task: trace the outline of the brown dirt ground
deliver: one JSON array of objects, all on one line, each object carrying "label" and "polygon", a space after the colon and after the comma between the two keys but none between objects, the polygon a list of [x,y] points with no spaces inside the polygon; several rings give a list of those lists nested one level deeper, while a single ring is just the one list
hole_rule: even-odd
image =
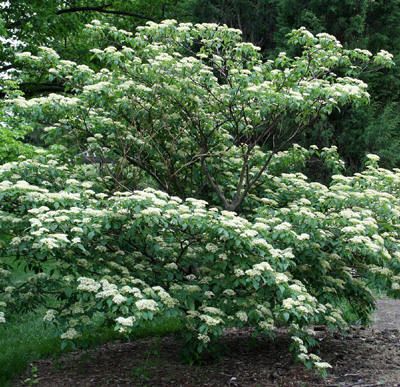
[{"label": "brown dirt ground", "polygon": [[[133,342],[111,343],[86,351],[79,351],[67,354],[56,360],[43,360],[33,363],[38,369],[38,387],[74,386],[96,387],[107,386],[227,386],[235,387],[249,386],[341,386],[360,386],[364,387],[381,386],[400,386],[400,301],[383,300],[378,302],[378,310],[372,326],[367,329],[354,328],[345,335],[331,334],[320,332],[317,337],[320,343],[319,352],[322,358],[332,364],[333,369],[327,378],[321,379],[313,373],[294,363],[288,349],[287,335],[279,334],[274,341],[266,338],[250,339],[248,331],[238,330],[229,331],[221,340],[223,351],[220,359],[204,366],[191,366],[183,364],[179,356],[180,342],[173,337],[141,339]],[[27,373],[14,386],[22,386]]]}]

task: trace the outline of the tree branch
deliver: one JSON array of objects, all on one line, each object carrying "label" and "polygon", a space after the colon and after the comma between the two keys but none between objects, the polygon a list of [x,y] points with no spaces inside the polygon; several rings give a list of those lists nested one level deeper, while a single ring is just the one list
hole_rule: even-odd
[{"label": "tree branch", "polygon": [[[215,192],[218,196],[222,202],[224,209],[229,209],[230,205],[221,188],[212,176],[208,168],[207,162],[206,161],[206,157],[202,156],[201,158],[201,162],[202,168],[207,180],[210,184]],[[203,154],[207,154],[207,150],[203,150]]]},{"label": "tree branch", "polygon": [[0,68],[0,72],[5,72],[9,70],[14,68],[14,65],[12,64],[7,64],[9,65],[4,65],[1,67]]},{"label": "tree branch", "polygon": [[65,90],[64,86],[62,84],[50,83],[41,83],[25,82],[27,83],[22,83],[20,87],[22,91],[24,91],[25,95],[29,97],[42,93],[51,93],[64,92]]},{"label": "tree branch", "polygon": [[60,15],[69,13],[84,12],[96,12],[101,13],[118,15],[123,16],[134,17],[139,19],[155,21],[154,19],[148,16],[144,15],[134,12],[119,10],[115,10],[107,9],[113,4],[103,4],[105,5],[96,6],[76,7],[66,8],[56,11],[56,15]]}]

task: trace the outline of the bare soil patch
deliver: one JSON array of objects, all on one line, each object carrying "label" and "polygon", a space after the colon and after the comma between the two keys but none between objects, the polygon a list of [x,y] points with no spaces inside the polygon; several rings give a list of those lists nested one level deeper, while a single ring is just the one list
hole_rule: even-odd
[{"label": "bare soil patch", "polygon": [[[361,386],[400,386],[400,302],[386,300],[378,303],[378,314],[372,327],[368,329],[354,328],[345,335],[331,334],[324,332],[318,334],[320,355],[334,367],[327,379],[322,379],[294,362],[288,350],[288,337],[281,333],[273,340],[261,337],[252,339],[249,331],[241,330],[230,330],[221,340],[222,353],[220,359],[201,366],[191,366],[183,364],[179,354],[181,349],[179,340],[173,337],[141,339],[133,342],[111,343],[92,350],[69,353],[56,360],[42,360],[35,363],[38,368],[38,386],[46,387],[67,386],[220,386]],[[21,387],[25,375],[15,384]]]}]

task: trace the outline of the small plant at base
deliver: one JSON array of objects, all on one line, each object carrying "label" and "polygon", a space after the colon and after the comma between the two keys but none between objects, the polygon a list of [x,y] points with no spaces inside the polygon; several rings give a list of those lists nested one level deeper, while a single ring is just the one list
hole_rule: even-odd
[{"label": "small plant at base", "polygon": [[23,383],[27,386],[34,386],[38,385],[40,380],[38,376],[38,368],[34,364],[30,364],[30,375],[29,377],[25,379]]}]

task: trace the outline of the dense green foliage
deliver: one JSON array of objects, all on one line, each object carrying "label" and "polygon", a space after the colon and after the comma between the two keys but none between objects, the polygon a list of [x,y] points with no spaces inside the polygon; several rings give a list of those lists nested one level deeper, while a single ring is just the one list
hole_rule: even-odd
[{"label": "dense green foliage", "polygon": [[[195,360],[214,344],[225,328],[250,326],[260,333],[272,334],[276,328],[286,327],[292,336],[291,348],[299,361],[324,373],[330,365],[311,352],[314,325],[323,324],[333,329],[346,327],[354,320],[342,312],[342,304],[351,304],[353,315],[366,322],[374,305],[372,286],[397,296],[399,288],[398,173],[378,168],[378,156],[368,155],[365,172],[347,178],[340,174],[343,164],[334,148],[290,146],[292,140],[342,107],[359,107],[368,102],[367,85],[357,77],[363,72],[392,67],[392,55],[383,49],[375,55],[363,49],[345,49],[335,37],[324,32],[314,35],[303,27],[292,31],[288,36],[297,56],[280,53],[273,59],[264,60],[259,47],[242,40],[242,31],[213,23],[195,24],[168,20],[139,27],[135,33],[95,20],[85,26],[86,39],[92,44],[86,65],[63,59],[54,49],[40,45],[36,54],[22,52],[15,55],[20,85],[42,82],[59,85],[61,91],[38,97],[22,96],[18,89],[8,91],[4,104],[4,123],[15,130],[27,129],[59,152],[55,156],[43,150],[34,157],[0,165],[0,230],[7,239],[0,252],[3,257],[16,257],[17,262],[35,274],[24,280],[13,281],[8,263],[2,259],[0,274],[0,323],[7,323],[8,315],[47,305],[44,321],[58,325],[64,348],[97,326],[113,327],[120,333],[131,334],[148,321],[171,318],[181,322],[189,358]],[[329,186],[309,181],[301,172],[309,160],[318,158],[333,175]],[[56,296],[56,303],[48,305],[48,295]],[[90,163],[80,163],[79,155]]]},{"label": "dense green foliage", "polygon": [[[348,48],[358,47],[370,50],[385,49],[393,53],[397,62],[400,57],[400,3],[396,0],[363,0],[359,1],[349,0],[336,0],[327,2],[319,0],[258,0],[222,1],[197,0],[194,12],[201,20],[220,22],[242,29],[246,38],[261,46],[267,56],[280,51],[290,50],[286,43],[286,35],[294,28],[304,26],[313,33],[326,32],[334,35]],[[366,74],[361,78],[368,83],[370,93],[372,97],[370,105],[356,110],[343,110],[315,128],[314,132],[296,140],[305,145],[316,143],[321,146],[336,144],[340,153],[345,159],[350,170],[359,170],[366,152],[375,152],[381,156],[383,164],[391,167],[399,165],[399,121],[397,113],[400,109],[400,77],[399,66],[380,74]]]},{"label": "dense green foliage", "polygon": [[[106,5],[99,1],[50,1],[45,8],[41,1],[20,1],[14,6],[2,4],[1,30],[0,175],[0,324],[8,324],[19,314],[31,311],[42,314],[45,323],[53,324],[61,338],[62,348],[72,347],[77,339],[98,328],[115,329],[119,334],[134,335],[149,322],[172,318],[181,328],[189,358],[193,361],[209,350],[226,328],[250,326],[263,335],[285,326],[292,338],[291,348],[299,361],[324,373],[331,366],[310,351],[315,342],[312,327],[320,323],[334,330],[348,327],[355,319],[366,323],[374,306],[373,288],[397,297],[400,290],[400,172],[379,167],[380,157],[368,151],[379,152],[384,166],[399,165],[399,76],[390,49],[398,55],[399,43],[390,37],[398,28],[399,3],[395,1],[329,1],[270,0],[210,1],[202,0],[112,1]],[[15,278],[13,260],[30,275]],[[350,310],[343,314],[343,305],[350,305]]]},{"label": "dense green foliage", "polygon": [[[293,29],[304,26],[313,33],[326,32],[334,35],[348,48],[358,47],[374,51],[384,49],[394,54],[396,60],[400,52],[400,22],[400,3],[396,0],[330,1],[328,5],[324,0],[240,0],[236,1],[208,0],[157,0],[147,1],[135,0],[106,2],[107,6],[101,1],[65,1],[62,5],[56,0],[50,0],[44,8],[42,1],[18,1],[3,9],[2,34],[8,37],[15,36],[26,44],[25,50],[36,52],[38,46],[45,45],[53,48],[64,58],[86,64],[90,57],[90,44],[83,34],[85,24],[96,18],[129,31],[148,20],[159,21],[166,18],[174,18],[180,21],[192,21],[225,23],[243,31],[245,40],[260,46],[265,57],[271,57],[281,50],[290,52],[285,35]],[[350,111],[346,109],[334,114],[330,119],[316,126],[314,131],[306,136],[298,136],[295,141],[307,146],[315,143],[320,146],[336,144],[350,171],[360,170],[365,155],[369,152],[379,153],[384,166],[390,167],[399,166],[399,121],[397,112],[400,107],[400,79],[398,65],[378,75],[366,74],[361,78],[368,83],[372,98],[371,105]],[[28,94],[39,94],[43,92],[59,91],[58,84],[44,82],[24,83],[23,88]],[[5,69],[9,64],[16,65],[13,58],[15,50],[9,44],[0,42],[0,62],[4,59]]]}]

